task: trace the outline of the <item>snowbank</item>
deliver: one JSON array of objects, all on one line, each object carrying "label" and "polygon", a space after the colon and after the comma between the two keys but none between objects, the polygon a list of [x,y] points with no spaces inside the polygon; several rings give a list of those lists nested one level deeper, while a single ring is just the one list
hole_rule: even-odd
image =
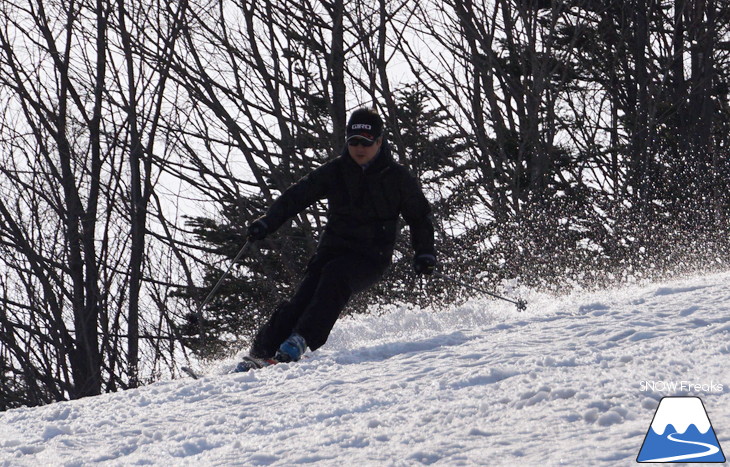
[{"label": "snowbank", "polygon": [[719,274],[668,283],[563,297],[528,296],[529,310],[519,314],[512,305],[480,298],[448,310],[393,309],[381,316],[361,316],[341,320],[326,346],[298,364],[276,366],[248,374],[222,375],[235,362],[225,362],[201,380],[166,381],[135,390],[31,409],[19,409],[0,414],[0,465],[142,465],[424,465],[633,465],[661,396],[688,394],[701,396],[722,446],[730,447],[730,377],[728,359],[730,352],[730,274]]}]

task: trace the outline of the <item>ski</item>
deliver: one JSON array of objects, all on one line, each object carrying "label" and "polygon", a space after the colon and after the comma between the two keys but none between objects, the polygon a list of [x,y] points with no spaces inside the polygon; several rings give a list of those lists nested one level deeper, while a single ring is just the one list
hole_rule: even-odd
[{"label": "ski", "polygon": [[272,358],[265,358],[261,359],[248,356],[244,356],[240,362],[237,365],[230,373],[236,373],[247,372],[253,370],[262,368],[280,363],[280,362]]},{"label": "ski", "polygon": [[[286,362],[281,362],[273,358],[269,358],[261,359],[248,356],[244,356],[234,369],[229,372],[229,374],[241,373],[263,368]],[[188,366],[184,366],[179,369],[184,373],[195,380],[199,380],[202,376]],[[310,358],[307,356],[302,357],[305,359]],[[290,361],[285,363],[291,363]]]},{"label": "ski", "polygon": [[[251,371],[283,363],[296,363],[292,361],[281,361],[274,358],[257,358],[249,356],[244,356],[234,369],[228,373],[232,374]],[[303,360],[309,359],[310,355],[305,355],[300,358]]]}]

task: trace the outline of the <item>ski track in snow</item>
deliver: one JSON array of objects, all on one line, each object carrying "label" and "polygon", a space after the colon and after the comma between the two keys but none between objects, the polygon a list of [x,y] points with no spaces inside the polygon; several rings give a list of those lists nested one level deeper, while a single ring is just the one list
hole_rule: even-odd
[{"label": "ski track in snow", "polygon": [[[326,346],[298,364],[283,364],[246,374],[222,375],[235,361],[221,362],[198,381],[188,379],[159,382],[139,389],[36,408],[16,409],[0,414],[0,466],[66,465],[379,465],[633,465],[661,396],[690,394],[702,397],[721,445],[730,446],[730,377],[728,361],[730,354],[730,274],[722,273],[665,283],[557,297],[525,293],[530,307],[519,314],[512,305],[479,298],[446,310],[385,309],[383,315],[341,319]],[[681,382],[722,385],[724,391],[676,393],[642,390],[641,381]]]}]

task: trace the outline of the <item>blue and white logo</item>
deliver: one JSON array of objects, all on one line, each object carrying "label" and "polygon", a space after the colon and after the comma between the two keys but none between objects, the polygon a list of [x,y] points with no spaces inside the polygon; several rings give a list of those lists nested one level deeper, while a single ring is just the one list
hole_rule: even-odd
[{"label": "blue and white logo", "polygon": [[637,458],[637,462],[689,462],[722,463],[726,460],[701,399],[697,397],[663,397],[660,402]]}]

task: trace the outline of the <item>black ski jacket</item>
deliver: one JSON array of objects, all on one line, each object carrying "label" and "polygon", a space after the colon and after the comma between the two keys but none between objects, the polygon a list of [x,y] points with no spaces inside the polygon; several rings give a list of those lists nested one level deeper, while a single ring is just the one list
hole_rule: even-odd
[{"label": "black ski jacket", "polygon": [[327,198],[329,206],[325,230],[320,239],[318,248],[357,251],[384,262],[390,262],[397,234],[399,214],[403,216],[410,229],[412,244],[416,256],[423,254],[435,255],[434,244],[434,230],[431,218],[431,209],[416,179],[402,166],[393,160],[389,145],[384,141],[377,157],[364,169],[351,158],[346,146],[340,156],[322,165],[290,187],[274,202],[262,218],[271,234],[286,221],[318,200]]}]

